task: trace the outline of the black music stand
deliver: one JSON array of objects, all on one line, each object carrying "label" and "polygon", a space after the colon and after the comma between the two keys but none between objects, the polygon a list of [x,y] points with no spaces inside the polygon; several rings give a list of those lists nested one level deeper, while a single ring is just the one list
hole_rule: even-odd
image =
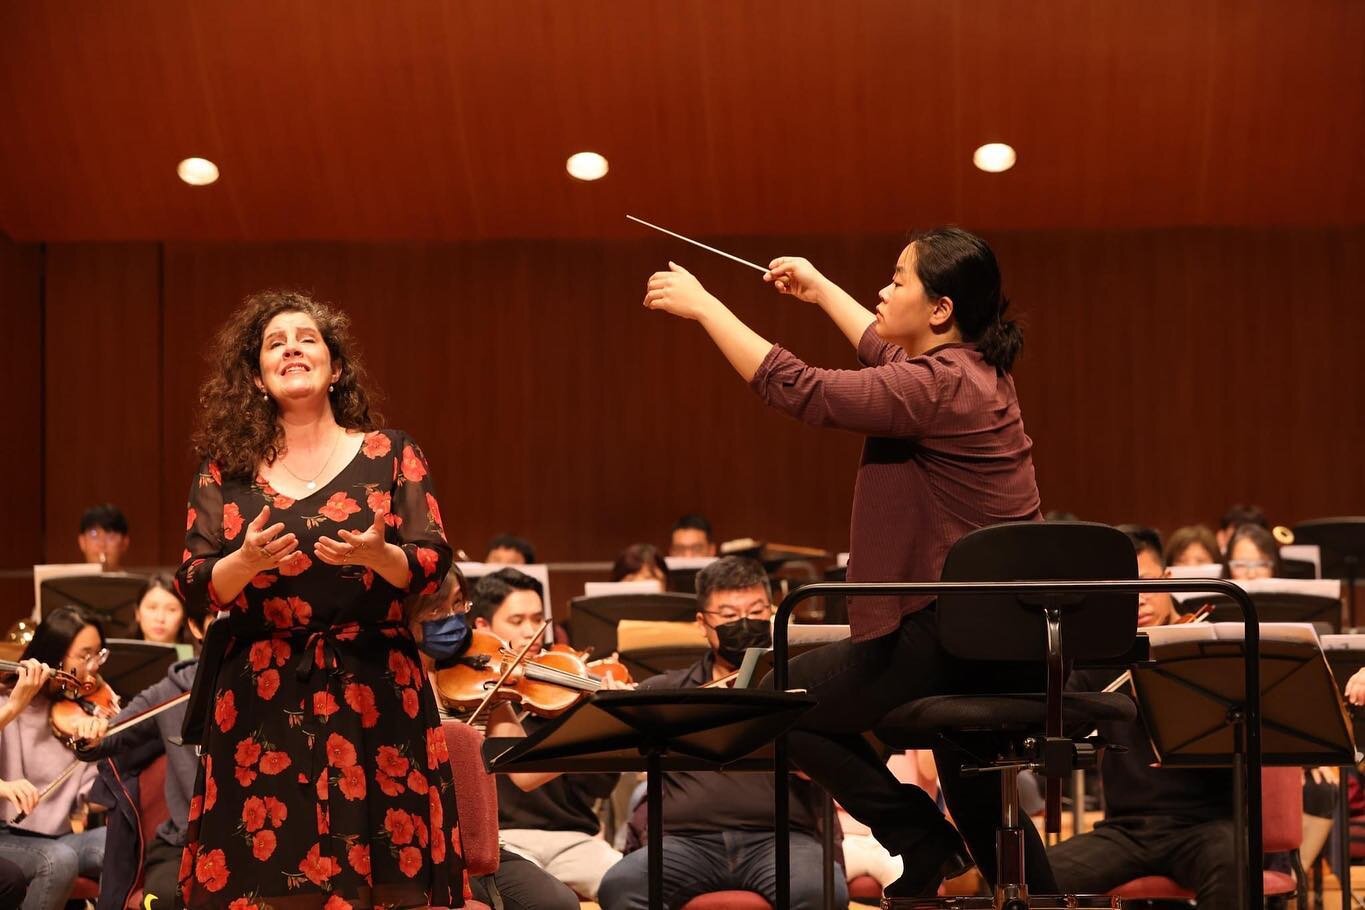
[{"label": "black music stand", "polygon": [[165,679],[170,668],[179,658],[179,651],[175,645],[142,640],[111,638],[105,641],[110,655],[100,671],[101,675],[122,699],[126,701],[150,686]]},{"label": "black music stand", "polygon": [[[578,647],[590,650],[593,657],[605,657],[618,650],[618,625],[623,620],[666,622],[693,622],[697,612],[696,595],[679,593],[637,593],[573,598],[570,602],[569,622],[573,640]],[[642,679],[669,670],[689,666],[707,649],[699,634],[696,648],[661,647],[621,653],[621,659],[635,678]]]},{"label": "black music stand", "polygon": [[[1248,592],[1255,605],[1262,623],[1311,623],[1320,634],[1335,634],[1341,630],[1341,602],[1339,598],[1284,592]],[[1181,613],[1193,612],[1192,606],[1208,604],[1213,607],[1207,619],[1209,623],[1242,622],[1242,608],[1229,597],[1218,595],[1190,597],[1179,603]]]},{"label": "black music stand", "polygon": [[1340,578],[1344,580],[1346,591],[1345,614],[1341,628],[1351,628],[1355,623],[1355,586],[1361,575],[1362,563],[1365,559],[1365,517],[1338,517],[1306,521],[1294,526],[1295,542],[1319,546],[1320,551],[1321,573],[1322,578]]},{"label": "black music stand", "polygon": [[[1159,628],[1148,632],[1152,639],[1151,662],[1133,669],[1133,683],[1156,756],[1164,767],[1233,767],[1235,793],[1245,791],[1244,641],[1240,622]],[[1263,764],[1269,766],[1342,765],[1354,761],[1355,749],[1348,720],[1323,653],[1311,631],[1301,625],[1276,627],[1266,624],[1260,640],[1260,675]],[[1246,808],[1242,799],[1234,799],[1234,830],[1244,830]],[[1239,871],[1258,858],[1246,856],[1243,840],[1236,840]]]},{"label": "black music stand", "polygon": [[598,692],[550,724],[488,761],[488,770],[497,774],[518,771],[601,772],[647,771],[649,903],[652,910],[662,910],[663,836],[662,772],[666,770],[772,770],[770,760],[751,768],[737,763],[788,729],[815,701],[809,697],[787,693],[697,688]]},{"label": "black music stand", "polygon": [[[1339,768],[1338,802],[1336,815],[1337,839],[1337,872],[1341,883],[1343,908],[1350,908],[1353,902],[1350,877],[1351,861],[1350,850],[1349,773],[1362,756],[1358,750],[1350,763]],[[1338,691],[1342,690],[1347,680],[1365,666],[1365,634],[1329,635],[1322,638],[1323,652],[1337,684]],[[1365,717],[1365,709],[1345,703],[1345,707],[1358,743],[1365,727],[1361,722]]]},{"label": "black music stand", "polygon": [[137,628],[134,616],[140,595],[149,580],[145,576],[119,572],[106,572],[97,574],[60,576],[47,579],[40,584],[40,616],[45,617],[54,609],[67,605],[74,605],[98,616],[105,625],[105,635],[119,636],[133,634]]}]

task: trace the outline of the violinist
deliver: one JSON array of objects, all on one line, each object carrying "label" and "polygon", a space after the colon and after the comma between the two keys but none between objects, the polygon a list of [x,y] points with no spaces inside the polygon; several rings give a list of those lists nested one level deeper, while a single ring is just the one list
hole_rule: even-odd
[{"label": "violinist", "polygon": [[[155,714],[149,711],[191,691],[198,666],[198,658],[172,663],[166,677],[134,696],[110,724],[118,727],[131,718],[146,717],[145,721],[108,734],[97,742],[78,745],[77,756],[88,762],[99,762],[100,780],[94,787],[97,800],[111,807],[107,826],[106,847],[107,871],[101,880],[101,894],[96,910],[122,908],[136,884],[139,856],[142,863],[142,891],[157,898],[161,910],[180,906],[176,894],[178,874],[188,826],[188,814],[199,762],[194,748],[179,741],[188,699]],[[168,816],[149,843],[144,843],[137,813],[141,771],[163,753],[167,759],[164,795]],[[197,647],[215,616],[192,608],[184,613],[184,625]],[[178,608],[186,606],[172,590]]]},{"label": "violinist", "polygon": [[[620,778],[616,773],[520,773],[497,776],[500,838],[506,848],[544,870],[584,900],[596,900],[598,885],[606,872],[622,857],[600,835],[600,822],[595,811],[596,802],[609,796]],[[483,577],[474,586],[470,611],[474,628],[489,631],[503,639],[517,652],[535,637],[545,617],[540,582],[510,567]],[[486,732],[493,737],[524,736],[547,721],[532,715],[520,720],[506,703],[491,714]],[[498,883],[504,899],[517,899],[517,889],[505,886],[499,878]],[[526,901],[526,906],[543,907],[541,900]],[[530,657],[540,649],[533,643]]]},{"label": "violinist", "polygon": [[[103,864],[105,828],[81,829],[88,795],[96,775],[94,767],[85,767],[54,786],[40,801],[39,796],[73,760],[73,751],[55,734],[51,720],[54,706],[63,700],[52,670],[59,670],[82,681],[92,678],[107,656],[102,624],[75,607],[64,605],[43,619],[22,655],[18,678],[8,693],[0,696],[0,819],[8,823],[0,831],[0,857],[21,867],[28,882],[24,910],[58,910],[64,905],[77,875],[98,879]],[[64,731],[83,741],[98,742],[108,725],[107,718],[84,715]]]},{"label": "violinist", "polygon": [[[1099,769],[1106,816],[1091,832],[1077,835],[1049,850],[1048,857],[1060,888],[1069,893],[1104,893],[1132,879],[1150,875],[1166,876],[1195,892],[1200,910],[1230,910],[1237,906],[1237,883],[1235,871],[1231,771],[1226,769],[1180,769],[1153,767],[1156,760],[1140,711],[1137,722],[1100,724],[1099,732],[1110,743],[1126,747],[1126,751],[1105,750]],[[1164,577],[1165,573],[1160,536],[1152,529],[1124,526],[1134,544],[1141,579]],[[1142,595],[1138,606],[1140,627],[1169,624],[1174,614],[1167,595]],[[1072,671],[1066,686],[1073,691],[1099,691],[1119,674],[1115,670]]]}]

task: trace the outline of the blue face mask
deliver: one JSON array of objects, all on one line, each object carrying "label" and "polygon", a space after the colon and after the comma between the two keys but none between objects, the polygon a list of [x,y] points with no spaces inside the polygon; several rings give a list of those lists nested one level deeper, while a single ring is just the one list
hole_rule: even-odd
[{"label": "blue face mask", "polygon": [[422,622],[423,638],[421,650],[436,660],[438,664],[452,660],[460,655],[467,647],[471,637],[463,612],[450,615]]}]

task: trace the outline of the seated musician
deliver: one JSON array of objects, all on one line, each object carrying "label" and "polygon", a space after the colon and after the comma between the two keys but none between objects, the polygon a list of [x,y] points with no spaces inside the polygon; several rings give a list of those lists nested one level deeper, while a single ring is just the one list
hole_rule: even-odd
[{"label": "seated musician", "polygon": [[663,556],[654,545],[646,543],[637,543],[624,548],[614,561],[610,577],[611,582],[627,582],[650,581],[657,582],[661,591],[666,587],[668,570]]},{"label": "seated musician", "polygon": [[1243,525],[1256,525],[1268,530],[1269,526],[1263,510],[1256,505],[1234,504],[1224,512],[1215,535],[1220,552],[1224,558],[1230,558],[1230,543],[1234,532]]},{"label": "seated musician", "polygon": [[[56,779],[75,759],[73,751],[54,735],[51,713],[60,696],[53,669],[84,680],[93,675],[107,655],[102,624],[75,607],[66,606],[54,610],[42,620],[22,655],[19,676],[7,693],[0,694],[0,819],[8,824],[0,828],[0,857],[20,867],[28,884],[24,907],[56,910],[64,905],[77,875],[98,879],[103,864],[105,829],[101,827],[81,829],[88,796],[95,779],[95,769],[82,765],[58,784]],[[64,732],[84,741],[99,741],[109,723],[100,717],[82,716],[69,724]]]},{"label": "seated musician", "polygon": [[532,564],[536,562],[536,553],[533,545],[526,539],[510,534],[500,534],[490,541],[484,562],[489,564],[518,565]]},{"label": "seated musician", "polygon": [[[535,860],[509,849],[501,829],[499,869],[492,875],[470,877],[471,893],[476,900],[506,910],[577,910],[580,902],[572,889],[541,868]],[[534,637],[544,615],[538,594],[531,598],[509,592],[536,593],[538,582],[510,567],[479,580],[484,603],[496,606],[475,619],[475,627],[487,630],[497,627],[511,647],[518,649]],[[458,566],[453,566],[437,591],[416,598],[409,611],[414,637],[429,655],[437,652],[426,642],[438,617],[459,616],[471,606],[467,593],[469,586]],[[554,779],[557,775],[541,774],[497,775],[500,822],[505,818],[512,800],[524,795],[521,788],[532,789]],[[525,732],[512,708],[505,702],[482,713],[475,723],[491,736],[524,736]],[[466,645],[450,643],[451,652],[459,653]],[[529,583],[536,588],[513,587]]]},{"label": "seated musician", "polygon": [[[106,871],[101,880],[101,897],[98,910],[123,907],[136,882],[137,862],[142,859],[142,892],[156,897],[164,910],[178,905],[177,884],[199,761],[195,748],[179,741],[189,699],[185,700],[137,724],[77,748],[77,755],[88,762],[111,759],[100,764],[100,781],[94,791],[97,800],[111,807],[105,845]],[[192,690],[198,666],[198,658],[174,662],[164,678],[132,698],[111,722],[112,727]],[[138,786],[136,776],[162,754],[167,757],[164,798],[168,814],[150,843],[144,843],[137,816]],[[197,647],[214,617],[186,605],[177,595],[173,594],[184,613],[184,625]]]},{"label": "seated musician", "polygon": [[[539,865],[585,900],[595,900],[602,876],[622,858],[600,835],[601,824],[594,809],[597,802],[610,796],[620,777],[614,773],[520,774],[498,775],[500,839],[507,848]],[[537,633],[544,616],[540,581],[510,568],[481,578],[474,587],[470,612],[475,628],[491,631],[518,651]],[[531,715],[519,719],[508,707],[490,718],[488,736],[516,736],[535,731],[547,721]],[[540,649],[532,644],[532,654]]]},{"label": "seated musician", "polygon": [[[664,905],[677,908],[698,894],[726,890],[749,890],[761,894],[771,903],[776,900],[773,818],[774,792],[772,774],[703,772],[670,772],[664,777]],[[659,675],[642,682],[640,688],[692,688],[726,677],[740,665],[746,648],[770,646],[772,609],[770,584],[762,566],[754,560],[725,556],[698,573],[696,581],[698,608],[696,623],[711,649],[692,667]],[[797,910],[822,906],[822,845],[815,832],[819,806],[809,781],[793,780],[791,807],[791,907]],[[647,852],[641,849],[629,854],[604,876],[598,897],[603,910],[632,910],[648,906]],[[835,867],[835,906],[846,905],[847,887],[842,868]]]},{"label": "seated musician", "polygon": [[690,513],[680,517],[671,528],[668,557],[691,558],[716,556],[717,547],[713,537],[712,527],[708,519],[699,514]]},{"label": "seated musician", "polygon": [[81,551],[84,562],[100,564],[106,571],[118,571],[130,544],[129,525],[123,512],[111,502],[89,507],[82,515],[79,526],[78,546]]},{"label": "seated musician", "polygon": [[[1126,752],[1104,751],[1099,770],[1105,801],[1105,817],[1092,832],[1077,835],[1047,851],[1059,887],[1068,893],[1105,893],[1135,878],[1152,875],[1168,877],[1196,893],[1200,910],[1234,910],[1238,896],[1234,851],[1232,776],[1230,769],[1172,769],[1152,767],[1156,759],[1140,714],[1136,722],[1100,724],[1099,732],[1109,743],[1126,747]],[[1137,551],[1139,576],[1156,579],[1164,574],[1160,536],[1150,529],[1136,528],[1128,531]],[[1139,599],[1139,627],[1168,624],[1174,615],[1168,595],[1141,595]],[[1120,673],[1119,669],[1072,671],[1067,687],[1075,691],[1099,691]]]},{"label": "seated musician", "polygon": [[1280,575],[1278,547],[1271,532],[1261,525],[1248,523],[1234,529],[1228,541],[1227,562],[1230,578],[1237,580],[1248,580],[1270,578]]}]

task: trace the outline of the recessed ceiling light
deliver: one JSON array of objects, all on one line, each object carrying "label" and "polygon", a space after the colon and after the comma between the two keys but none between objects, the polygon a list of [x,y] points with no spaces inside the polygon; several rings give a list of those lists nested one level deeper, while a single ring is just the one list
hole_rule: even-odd
[{"label": "recessed ceiling light", "polygon": [[217,181],[219,177],[219,169],[213,162],[203,158],[193,157],[180,161],[177,166],[177,173],[181,180],[192,186],[203,186],[211,184]]},{"label": "recessed ceiling light", "polygon": [[997,173],[1005,171],[1013,167],[1017,159],[1016,152],[1010,145],[1003,143],[988,143],[977,148],[973,154],[973,164],[984,172]]},{"label": "recessed ceiling light", "polygon": [[598,153],[585,151],[577,153],[569,157],[566,163],[566,169],[571,176],[577,179],[585,181],[593,181],[605,176],[608,171],[608,161]]}]

